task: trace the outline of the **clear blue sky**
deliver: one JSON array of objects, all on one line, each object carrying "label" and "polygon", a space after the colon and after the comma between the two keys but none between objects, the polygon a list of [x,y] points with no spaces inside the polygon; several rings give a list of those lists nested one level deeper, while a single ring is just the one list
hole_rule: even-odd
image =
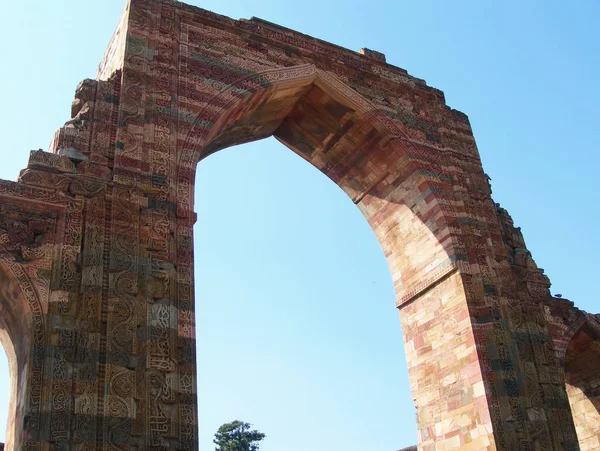
[{"label": "clear blue sky", "polygon": [[[375,237],[356,208],[332,182],[273,139],[222,151],[200,164],[197,177],[196,290],[201,451],[213,450],[212,435],[221,423],[235,419],[248,421],[267,434],[263,451],[391,451],[416,443],[414,409],[408,386],[401,334],[389,270]],[[597,207],[600,127],[598,74],[600,70],[600,3],[593,1],[406,1],[306,0],[299,2],[269,0],[208,0],[194,4],[238,19],[257,16],[352,49],[367,47],[386,53],[388,61],[444,91],[449,104],[470,116],[486,173],[492,177],[493,197],[511,212],[537,262],[552,279],[554,293],[561,293],[587,311],[598,313],[595,258],[600,254]],[[26,164],[29,149],[46,148],[55,130],[68,119],[74,90],[80,79],[93,77],[125,0],[104,0],[100,2],[23,0],[3,2],[0,32],[2,107],[0,114],[2,137],[0,178],[13,180]],[[7,390],[0,390],[0,413],[5,414]],[[0,387],[7,387],[5,361],[0,368]]]}]

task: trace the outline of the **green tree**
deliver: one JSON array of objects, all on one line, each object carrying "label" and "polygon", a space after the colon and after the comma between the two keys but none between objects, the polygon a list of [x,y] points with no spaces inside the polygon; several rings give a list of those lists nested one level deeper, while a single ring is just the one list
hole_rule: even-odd
[{"label": "green tree", "polygon": [[215,437],[213,441],[216,445],[216,451],[255,451],[259,450],[259,442],[265,438],[266,435],[256,430],[251,430],[251,424],[236,420],[222,425],[215,434]]}]

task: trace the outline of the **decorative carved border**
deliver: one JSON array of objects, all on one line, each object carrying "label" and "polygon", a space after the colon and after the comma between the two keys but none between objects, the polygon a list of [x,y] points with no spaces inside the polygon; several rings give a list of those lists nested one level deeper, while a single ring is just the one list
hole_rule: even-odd
[{"label": "decorative carved border", "polygon": [[6,267],[6,273],[11,274],[18,285],[31,313],[31,343],[30,365],[27,384],[29,397],[28,404],[27,431],[39,431],[41,425],[40,423],[42,399],[42,390],[44,379],[45,345],[45,323],[42,305],[35,288],[29,277],[19,263],[15,262],[9,255],[3,246],[0,246],[0,266]]}]

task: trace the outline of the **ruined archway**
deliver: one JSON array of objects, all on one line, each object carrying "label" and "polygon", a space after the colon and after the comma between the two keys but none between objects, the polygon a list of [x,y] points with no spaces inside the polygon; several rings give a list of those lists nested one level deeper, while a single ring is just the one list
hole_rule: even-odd
[{"label": "ruined archway", "polygon": [[27,295],[23,293],[23,285],[31,290],[31,285],[24,271],[12,259],[5,246],[0,246],[0,342],[7,357],[10,382],[10,386],[4,388],[10,392],[7,419],[7,424],[0,427],[6,427],[5,450],[22,449],[25,417],[34,413],[28,409],[31,388],[31,384],[40,382],[32,372],[33,360],[33,353],[42,351],[35,344],[42,336],[40,306],[36,299],[31,297],[33,293],[29,292],[30,302]]},{"label": "ruined archway", "polygon": [[[199,218],[194,227],[196,314],[200,449],[211,449],[214,430],[233,417],[248,418],[254,426],[269,434],[263,447],[284,447],[295,430],[309,431],[312,450],[373,448],[374,433],[378,448],[392,449],[416,443],[416,423],[398,319],[395,313],[393,285],[385,257],[366,221],[350,199],[332,181],[274,139],[267,139],[222,150],[202,160],[196,171],[195,208]],[[303,451],[302,441],[288,446]]]},{"label": "ruined archway", "polygon": [[583,316],[574,323],[568,335],[569,340],[565,350],[564,361],[565,380],[570,404],[581,450],[591,450],[600,448],[600,324],[595,318],[588,316]]},{"label": "ruined archway", "polygon": [[[23,183],[0,181],[0,337],[8,358],[11,381],[6,438],[6,450],[26,449],[39,435],[64,422],[64,415],[59,414],[49,415],[46,407],[50,404],[58,406],[63,413],[70,405],[66,391],[70,385],[72,358],[67,363],[65,349],[73,341],[72,329],[50,338],[47,327],[48,316],[61,311],[69,311],[69,295],[64,290],[71,284],[74,267],[72,247],[81,221],[73,199],[51,190],[37,188]],[[53,390],[63,396],[54,398],[48,395]],[[45,373],[50,366],[52,373]]]},{"label": "ruined archway", "polygon": [[[431,181],[443,173],[444,169],[436,163],[417,161],[426,154],[402,135],[402,131],[387,119],[377,108],[330,75],[316,69],[313,64],[295,67],[267,71],[238,80],[219,92],[210,102],[221,106],[215,123],[208,131],[201,125],[207,121],[200,112],[188,135],[194,135],[199,127],[200,135],[192,147],[192,161],[199,161],[220,149],[272,136],[320,170],[342,189],[361,210],[371,225],[389,261],[399,305],[411,297],[419,285],[425,289],[429,279],[435,284],[435,277],[457,270],[459,264],[448,255],[456,255],[463,247],[459,235],[450,232],[449,220]],[[383,232],[375,216],[382,209],[387,209],[388,222]],[[390,212],[397,204],[403,220],[389,221]],[[177,198],[181,209],[194,202],[182,195]],[[390,236],[390,229],[397,229],[398,236]],[[182,163],[178,166],[187,175],[186,165]],[[426,203],[422,198],[425,191],[429,197]],[[402,258],[404,267],[395,267]],[[432,210],[435,217],[426,218]],[[427,170],[434,177],[428,179]],[[186,141],[184,149],[191,144]]]},{"label": "ruined archway", "polygon": [[[197,446],[197,414],[193,263],[193,190],[196,164],[205,156],[227,146],[272,135],[314,165],[344,190],[363,213],[383,247],[394,281],[403,328],[413,395],[417,409],[420,447],[452,449],[579,449],[561,370],[560,341],[553,332],[561,320],[552,310],[548,279],[537,266],[508,213],[493,202],[467,116],[446,106],[443,93],[387,62],[382,54],[366,49],[353,52],[258,19],[235,20],[171,0],[130,0],[99,68],[97,80],[86,80],[77,88],[71,119],[57,133],[48,152],[32,152],[18,183],[0,182],[0,196],[15,205],[26,200],[29,217],[43,217],[43,231],[30,233],[27,239],[47,239],[48,252],[27,254],[37,264],[25,266],[39,296],[41,337],[31,345],[34,352],[31,389],[24,412],[34,412],[22,423],[28,448],[193,449]],[[577,310],[568,305],[567,316]]]},{"label": "ruined archway", "polygon": [[[421,310],[420,297],[436,307],[438,314],[466,318],[467,312],[460,313],[463,306],[452,304],[443,307],[436,298],[441,293],[458,298],[464,295],[458,273],[460,258],[452,260],[449,256],[459,254],[462,247],[459,236],[449,233],[448,221],[426,174],[439,177],[446,170],[437,165],[415,159],[424,154],[415,146],[371,104],[354,93],[333,77],[322,74],[312,65],[265,71],[237,81],[220,92],[208,103],[221,105],[216,124],[208,131],[201,125],[208,121],[201,111],[189,134],[194,134],[199,124],[206,137],[194,150],[194,162],[220,149],[272,135],[326,175],[344,191],[361,210],[371,226],[386,254],[394,282],[399,307],[413,303],[401,317],[411,359],[412,371],[423,362],[416,356],[422,343],[411,312]],[[467,324],[456,319],[439,332],[447,339],[456,333],[465,347],[471,331],[458,332]],[[417,407],[422,412],[443,410],[439,405],[448,394]],[[438,358],[442,359],[447,351],[440,348]],[[181,195],[178,199],[184,206],[188,202]],[[428,192],[428,201],[424,203],[423,192]],[[413,380],[413,388],[419,384]]]},{"label": "ruined archway", "polygon": [[28,309],[22,298],[19,287],[13,283],[4,270],[0,274],[0,285],[2,305],[0,324],[0,342],[6,355],[8,363],[9,381],[8,391],[10,392],[6,425],[0,426],[6,428],[5,445],[7,449],[13,449],[15,438],[21,436],[23,419],[21,415],[17,418],[17,404],[25,405],[25,386],[19,379],[19,374],[26,371],[29,349],[28,345],[30,330],[29,324],[27,324],[26,316],[20,318],[19,311],[24,307]]},{"label": "ruined archway", "polygon": [[14,349],[11,341],[7,334],[4,330],[0,330],[0,343],[2,343],[2,349],[0,349],[0,378],[3,382],[3,386],[7,388],[0,396],[3,406],[0,415],[0,425],[4,426],[4,429],[0,430],[0,441],[4,447],[7,441],[12,440],[14,433],[14,419],[16,407],[13,402],[13,393],[16,393],[16,386],[13,386],[13,381],[16,381],[16,370],[15,365],[11,366],[11,362],[16,362],[16,357],[14,353]]}]

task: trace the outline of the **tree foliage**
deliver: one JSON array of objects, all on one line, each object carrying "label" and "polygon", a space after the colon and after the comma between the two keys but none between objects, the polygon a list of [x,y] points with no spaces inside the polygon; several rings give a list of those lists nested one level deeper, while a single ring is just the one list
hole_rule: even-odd
[{"label": "tree foliage", "polygon": [[216,451],[258,451],[260,446],[259,442],[265,438],[265,434],[255,430],[251,430],[251,424],[236,420],[222,425],[215,434],[215,437],[213,441],[216,445]]}]

